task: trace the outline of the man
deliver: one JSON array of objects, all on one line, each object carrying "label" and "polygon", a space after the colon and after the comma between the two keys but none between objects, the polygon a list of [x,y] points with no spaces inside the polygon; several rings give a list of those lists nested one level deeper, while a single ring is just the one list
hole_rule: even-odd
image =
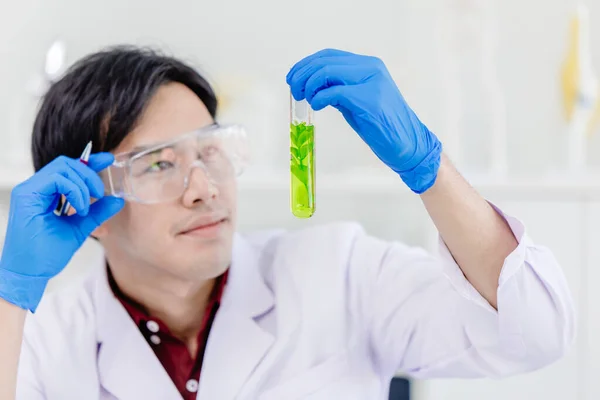
[{"label": "man", "polygon": [[[217,103],[211,88],[201,76],[180,61],[126,46],[96,53],[80,61],[47,92],[35,123],[32,145],[36,174],[13,190],[5,245],[0,264],[0,348],[4,397],[9,399],[16,383],[18,399],[310,399],[385,399],[391,377],[399,371],[419,378],[505,376],[541,368],[564,356],[574,336],[573,303],[563,275],[550,251],[531,242],[521,223],[485,201],[460,176],[442,152],[440,142],[410,110],[380,59],[334,50],[322,50],[294,64],[286,79],[296,100],[306,99],[316,111],[333,105],[365,142],[421,199],[441,234],[441,260],[397,242],[391,244],[369,236],[355,224],[333,224],[289,232],[276,231],[243,236],[236,233],[235,177],[242,160],[240,128],[215,125]],[[90,234],[102,244],[106,255],[88,279],[73,288],[48,295],[37,308],[48,280],[60,272]],[[62,194],[73,207],[70,217],[53,214]],[[86,166],[76,159],[90,139],[96,150]],[[23,328],[24,334],[17,379],[16,367]],[[27,309],[33,312],[23,327]]]}]

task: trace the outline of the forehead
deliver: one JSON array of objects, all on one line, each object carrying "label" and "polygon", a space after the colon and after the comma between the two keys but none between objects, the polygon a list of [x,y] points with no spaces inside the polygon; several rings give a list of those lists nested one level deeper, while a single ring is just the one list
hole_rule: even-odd
[{"label": "forehead", "polygon": [[116,149],[115,153],[127,152],[136,147],[150,145],[172,139],[180,135],[208,125],[213,124],[213,119],[203,103],[196,94],[184,85],[179,83],[168,83],[160,87],[148,103],[136,126]]}]

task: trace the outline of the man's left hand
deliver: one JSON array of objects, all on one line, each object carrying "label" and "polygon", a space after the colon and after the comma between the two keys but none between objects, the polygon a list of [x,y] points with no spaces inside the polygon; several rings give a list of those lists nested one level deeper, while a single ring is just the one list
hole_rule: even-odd
[{"label": "man's left hand", "polygon": [[437,138],[418,118],[405,101],[381,59],[332,49],[326,49],[309,56],[296,63],[288,73],[286,79],[296,100],[306,99],[314,110],[320,110],[327,106],[333,106],[341,112],[349,124],[381,160],[399,175],[412,191],[419,194],[424,192],[434,184],[440,164],[441,144]]}]

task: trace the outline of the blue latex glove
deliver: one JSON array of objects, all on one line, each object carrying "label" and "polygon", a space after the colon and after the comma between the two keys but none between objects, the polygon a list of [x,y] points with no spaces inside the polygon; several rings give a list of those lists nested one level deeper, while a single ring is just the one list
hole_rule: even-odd
[{"label": "blue latex glove", "polygon": [[292,67],[286,78],[293,96],[297,100],[306,99],[314,110],[320,110],[327,106],[333,106],[341,112],[349,124],[382,161],[399,175],[412,191],[419,194],[424,192],[434,184],[439,166],[442,147],[438,139],[418,118],[405,101],[382,61],[374,57],[359,55],[338,50],[326,49],[304,58]]},{"label": "blue latex glove", "polygon": [[[96,172],[112,164],[114,157],[109,153],[92,154],[87,166],[78,160],[65,157],[59,157],[41,169],[30,178],[12,189],[8,225],[0,265],[0,297],[22,308],[35,312],[49,280],[63,270],[74,254],[96,227],[119,211],[124,205],[123,199],[108,196],[104,197],[104,184]],[[63,193],[77,214],[59,217],[53,213]],[[91,197],[99,199],[90,205]]]}]

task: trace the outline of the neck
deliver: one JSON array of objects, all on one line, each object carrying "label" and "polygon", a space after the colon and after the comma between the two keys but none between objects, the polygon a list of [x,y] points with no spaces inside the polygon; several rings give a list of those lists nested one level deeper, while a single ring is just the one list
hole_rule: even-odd
[{"label": "neck", "polygon": [[151,270],[138,271],[130,268],[120,268],[111,264],[111,272],[120,291],[127,297],[141,306],[147,314],[160,320],[166,325],[174,336],[188,344],[188,347],[194,347],[203,321],[207,303],[215,283],[215,278],[196,282],[185,281],[173,276],[163,276],[166,274]]}]

